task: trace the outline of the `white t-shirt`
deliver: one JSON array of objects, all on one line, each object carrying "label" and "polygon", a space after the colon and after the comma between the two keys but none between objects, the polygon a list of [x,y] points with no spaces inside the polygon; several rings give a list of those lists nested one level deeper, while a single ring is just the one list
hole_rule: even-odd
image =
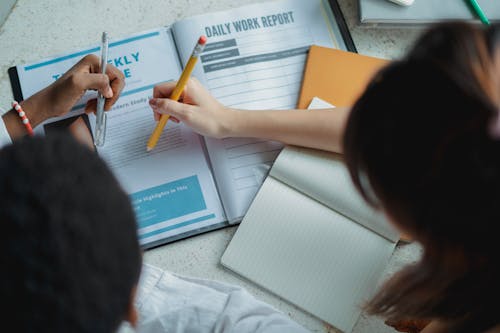
[{"label": "white t-shirt", "polygon": [[[257,300],[245,290],[239,287],[214,281],[187,277],[179,276],[149,265],[144,264],[142,269],[136,301],[136,306],[139,312],[139,324],[136,331],[141,333],[212,332],[259,332],[263,333],[300,332],[308,332],[304,328],[294,322],[290,318],[263,302]],[[0,147],[12,142],[2,119],[0,123]],[[134,331],[125,323],[118,331],[122,333]]]},{"label": "white t-shirt", "polygon": [[[149,265],[145,264],[142,270],[136,302],[136,307],[139,312],[139,323],[136,332],[147,333],[174,332],[260,332],[264,333],[299,332],[309,332],[288,317],[267,304],[256,299],[245,290],[239,287],[214,281],[180,276]],[[122,328],[121,333],[126,332],[127,328]]]}]

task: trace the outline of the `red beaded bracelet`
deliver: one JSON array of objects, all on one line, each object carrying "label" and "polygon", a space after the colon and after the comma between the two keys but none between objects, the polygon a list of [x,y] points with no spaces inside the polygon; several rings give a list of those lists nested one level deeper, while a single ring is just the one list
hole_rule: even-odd
[{"label": "red beaded bracelet", "polygon": [[17,101],[13,101],[12,106],[18,113],[19,117],[21,118],[22,122],[26,128],[28,133],[28,135],[33,136],[34,134],[34,132],[28,118],[27,117],[25,113],[22,109],[20,105]]}]

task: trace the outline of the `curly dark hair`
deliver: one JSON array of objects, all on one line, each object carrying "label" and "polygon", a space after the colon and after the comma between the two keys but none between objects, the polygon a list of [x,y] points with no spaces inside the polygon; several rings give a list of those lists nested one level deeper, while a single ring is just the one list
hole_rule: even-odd
[{"label": "curly dark hair", "polygon": [[108,167],[96,154],[80,144],[67,134],[56,134],[46,137],[24,138],[0,150],[0,220],[3,226],[0,235],[0,265],[4,268],[0,280],[1,321],[11,323],[17,332],[98,332],[109,333],[116,330],[128,312],[132,291],[140,275],[142,256],[137,237],[136,220],[128,196],[122,189]]}]

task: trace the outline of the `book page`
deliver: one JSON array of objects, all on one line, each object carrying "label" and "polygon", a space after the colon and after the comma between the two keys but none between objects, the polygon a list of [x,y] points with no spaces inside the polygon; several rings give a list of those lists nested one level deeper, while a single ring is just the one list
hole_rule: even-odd
[{"label": "book page", "polygon": [[[123,39],[111,40],[109,47],[109,61],[125,74],[126,85],[119,99],[110,111],[106,112],[107,118],[105,144],[98,149],[98,153],[108,164],[131,199],[138,221],[138,230],[140,242],[144,247],[150,247],[208,227],[219,225],[226,220],[200,137],[184,126],[168,123],[154,151],[146,153],[146,143],[156,125],[148,101],[156,84],[167,81],[178,79],[182,70],[171,32],[167,27],[129,36]],[[89,53],[99,54],[99,47],[94,47],[34,63],[18,67],[22,90],[26,97],[50,84],[85,55]],[[88,92],[69,114],[63,119],[55,118],[37,129],[43,133],[45,129],[54,128],[81,113],[87,100],[96,96],[96,92]],[[95,116],[89,115],[89,126],[95,127]],[[89,147],[93,147],[92,136],[88,132]]]},{"label": "book page", "polygon": [[[335,210],[356,222],[385,237],[392,241],[397,241],[399,236],[395,229],[389,224],[385,216],[380,212],[375,210],[369,206],[358,192],[353,183],[341,155],[312,149],[289,146],[284,149],[278,157],[270,174],[288,185]],[[323,109],[336,107],[315,96],[310,104],[308,109]]]},{"label": "book page", "polygon": [[275,179],[267,177],[220,261],[224,266],[318,317],[345,332],[350,332],[359,317],[363,303],[371,297],[395,247],[395,243],[359,225],[328,207]]},{"label": "book page", "polygon": [[[130,196],[138,220],[140,244],[147,246],[175,239],[179,235],[223,223],[226,219],[209,166],[203,151],[201,138],[185,126],[172,123],[167,125],[154,150],[146,153],[146,143],[156,123],[153,118],[148,103],[147,93],[140,93],[120,99],[118,107],[126,105],[122,108],[108,112],[106,142],[104,146],[98,148],[98,153],[109,165]],[[95,117],[91,116],[90,124],[95,126]]]},{"label": "book page", "polygon": [[[207,159],[204,153],[201,137],[185,126],[169,122],[152,152],[146,152],[146,144],[156,125],[148,101],[152,96],[152,87],[160,81],[177,80],[181,73],[181,68],[173,41],[167,34],[161,37],[169,42],[162,45],[152,43],[141,48],[141,52],[153,52],[157,57],[150,59],[146,68],[135,73],[134,86],[125,91],[111,111],[107,112],[107,128],[105,146],[97,148],[99,155],[105,159],[125,189],[130,195],[137,216],[139,228],[139,240],[142,245],[157,244],[180,235],[221,223],[226,220]],[[91,115],[90,124],[95,127],[95,117]]]},{"label": "book page", "polygon": [[[196,41],[200,35],[205,34],[208,38],[207,45],[194,74],[210,91],[215,97],[225,105],[242,109],[295,109],[301,84],[304,66],[309,46],[313,44],[345,49],[340,33],[335,25],[330,21],[331,15],[321,0],[281,0],[261,3],[216,13],[193,17],[177,22],[174,26],[174,36],[182,62],[187,61]],[[239,221],[248,208],[266,174],[282,147],[279,143],[250,138],[246,139],[232,138],[220,140],[205,138],[216,180],[229,220],[235,222]]]}]

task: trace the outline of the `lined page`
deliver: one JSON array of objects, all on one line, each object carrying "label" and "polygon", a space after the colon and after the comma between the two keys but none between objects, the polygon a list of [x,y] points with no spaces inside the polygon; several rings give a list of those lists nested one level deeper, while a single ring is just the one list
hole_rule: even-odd
[{"label": "lined page", "polygon": [[[208,42],[199,66],[195,70],[195,74],[224,105],[242,109],[295,109],[300,88],[304,66],[309,46],[314,44],[332,47],[344,47],[337,42],[342,40],[338,31],[327,20],[328,16],[321,1],[286,0],[276,1],[238,8],[233,10],[190,18],[176,23],[174,27],[174,35],[181,59],[186,62],[193,47],[193,43],[201,33],[208,35]],[[228,217],[233,222],[239,221],[246,211],[263,180],[263,170],[268,170],[283,146],[279,143],[253,139],[227,139],[221,140],[205,138],[216,179]]]},{"label": "lined page", "polygon": [[395,247],[394,243],[363,227],[275,179],[269,176],[264,183],[221,259],[221,263],[226,267],[338,328],[345,332],[350,332],[360,314],[362,305],[373,293],[380,277]]},{"label": "lined page", "polygon": [[[385,216],[368,205],[355,188],[341,155],[309,149],[290,146],[283,150],[270,174],[278,179],[316,200],[343,214],[356,222],[393,241],[397,241],[399,236],[395,229],[389,224]],[[335,108],[335,106],[315,96],[309,105],[308,109],[322,109]]]},{"label": "lined page", "polygon": [[391,241],[396,242],[399,238],[399,234],[388,222],[382,213],[373,209],[368,205],[355,188],[341,155],[317,150],[291,146],[285,148],[276,161],[269,175],[283,182],[297,190],[348,217],[357,223],[366,227]]},{"label": "lined page", "polygon": [[[144,245],[160,243],[185,233],[225,221],[225,217],[212,175],[203,151],[201,138],[184,125],[168,124],[153,151],[146,153],[146,143],[156,124],[151,114],[146,92],[121,98],[117,109],[108,112],[106,144],[98,149],[99,154],[109,165],[125,189],[129,193],[138,221],[140,243]],[[95,117],[91,116],[90,124],[95,125]],[[120,108],[122,102],[125,108]]]}]

